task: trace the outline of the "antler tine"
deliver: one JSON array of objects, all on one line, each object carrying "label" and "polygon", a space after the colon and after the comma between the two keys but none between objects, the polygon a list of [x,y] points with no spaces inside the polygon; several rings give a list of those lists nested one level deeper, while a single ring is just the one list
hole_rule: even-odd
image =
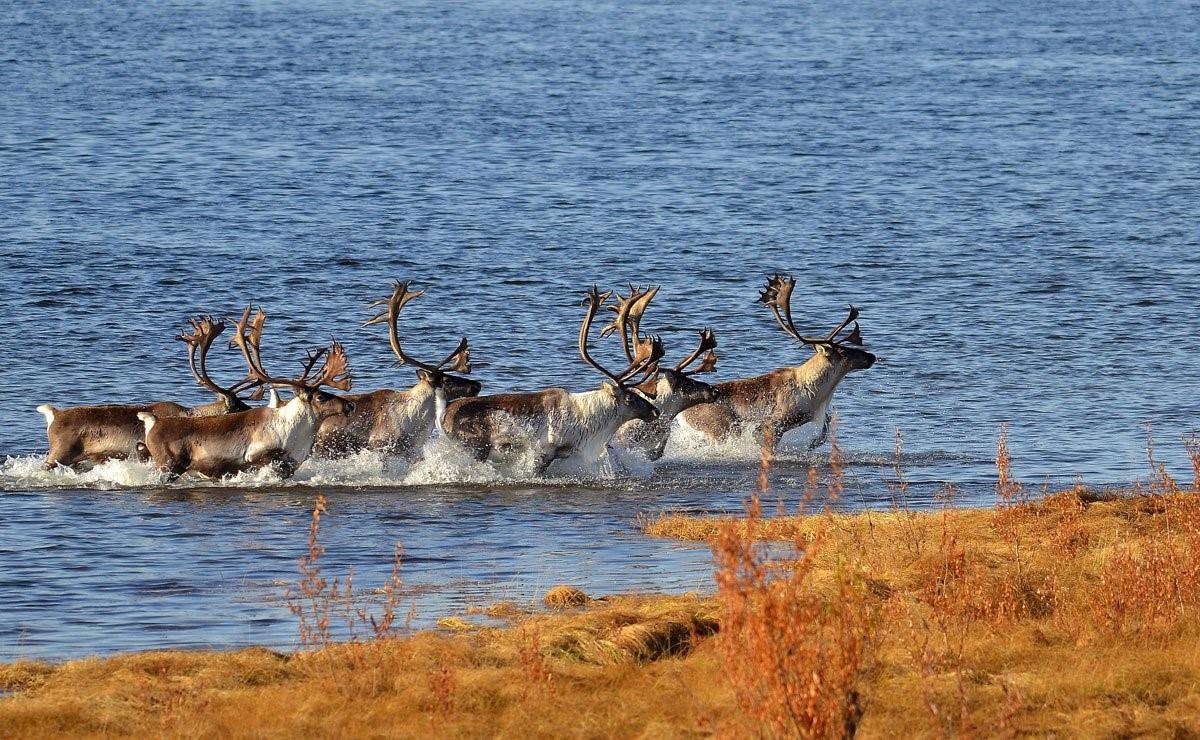
[{"label": "antler tine", "polygon": [[316,364],[326,353],[328,349],[323,347],[315,350],[306,350],[306,359],[301,362],[303,371],[300,377],[300,382],[305,383]]},{"label": "antler tine", "polygon": [[611,296],[611,292],[600,293],[597,286],[593,285],[586,293],[583,303],[587,305],[587,310],[581,324],[578,341],[578,348],[582,359],[588,364],[612,380],[616,385],[621,385],[621,379],[595,361],[589,354],[587,350],[587,341],[592,323],[598,310]]},{"label": "antler tine", "polygon": [[224,394],[225,390],[216,385],[208,375],[205,367],[204,360],[208,347],[215,338],[224,328],[224,324],[216,324],[210,316],[190,317],[188,321],[192,331],[179,334],[176,338],[188,344],[188,361],[190,370],[198,384],[210,391],[219,394]]},{"label": "antler tine", "polygon": [[310,353],[309,358],[319,357],[324,353],[325,361],[320,373],[312,383],[300,382],[305,386],[315,388],[324,385],[337,390],[346,391],[350,390],[352,386],[352,381],[344,348],[339,342],[334,341],[328,351],[323,350],[314,354]]},{"label": "antler tine", "polygon": [[471,373],[472,369],[471,364],[469,343],[467,337],[462,337],[456,349],[435,367],[441,369],[449,364],[449,371],[466,374]]},{"label": "antler tine", "polygon": [[852,322],[856,320],[859,315],[859,310],[851,304],[847,317],[833,330],[829,333],[825,339],[826,342],[833,342],[838,334],[847,326]]},{"label": "antler tine", "polygon": [[425,291],[412,291],[409,287],[411,282],[395,280],[391,297],[370,302],[367,307],[381,307],[380,312],[364,323],[364,326],[379,324],[386,324],[388,328],[390,346],[400,365],[409,364],[433,372],[439,371],[438,367],[415,359],[404,352],[399,339],[397,324],[399,314],[408,303],[423,295]]},{"label": "antler tine", "polygon": [[761,295],[757,300],[767,305],[772,311],[782,329],[796,340],[807,343],[813,343],[797,330],[792,319],[790,301],[796,282],[794,278],[777,273],[769,279]]},{"label": "antler tine", "polygon": [[[693,373],[709,372],[715,368],[715,355],[712,351],[717,345],[715,334],[710,327],[706,327],[700,331],[700,342],[696,349],[675,366],[676,371],[682,372],[698,358],[707,352],[708,354],[698,370],[693,371]],[[703,369],[706,363],[711,363],[711,368],[707,370]]]},{"label": "antler tine", "polygon": [[640,341],[635,352],[635,360],[620,375],[619,385],[642,372],[648,377],[656,372],[658,363],[665,353],[661,337],[653,336]]},{"label": "antler tine", "polygon": [[260,307],[251,323],[250,316],[252,306],[247,306],[240,320],[236,321],[236,332],[230,344],[239,348],[250,369],[246,379],[265,384],[283,385],[295,385],[294,381],[273,378],[262,368],[259,344],[266,316]]},{"label": "antler tine", "polygon": [[643,316],[649,305],[655,297],[661,286],[652,286],[642,293],[641,296],[635,299],[629,313],[629,320],[632,337],[635,343],[640,346],[642,341],[640,334],[640,323]]},{"label": "antler tine", "polygon": [[646,309],[659,290],[659,286],[652,286],[644,291],[629,283],[629,295],[623,298],[618,294],[617,304],[607,307],[616,314],[611,323],[603,328],[601,332],[602,337],[618,331],[621,335],[623,348],[629,362],[634,362],[636,355],[636,349],[642,340],[640,334],[640,321]]},{"label": "antler tine", "polygon": [[863,346],[863,339],[857,322],[855,322],[852,332],[844,339],[840,342],[852,344],[858,346]]},{"label": "antler tine", "polygon": [[690,374],[701,374],[714,372],[717,366],[718,356],[715,351],[710,350],[701,361],[700,365],[696,369],[688,372]]}]

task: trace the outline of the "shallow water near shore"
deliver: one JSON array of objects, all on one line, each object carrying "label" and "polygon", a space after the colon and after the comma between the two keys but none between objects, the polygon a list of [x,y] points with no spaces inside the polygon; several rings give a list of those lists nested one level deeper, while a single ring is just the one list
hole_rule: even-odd
[{"label": "shallow water near shore", "polygon": [[[682,445],[656,466],[634,460],[530,481],[438,453],[416,469],[368,455],[336,463],[306,464],[291,482],[263,473],[228,481],[163,484],[147,466],[114,462],[84,474],[39,471],[46,433],[35,405],[206,398],[191,380],[177,334],[191,314],[235,315],[251,300],[269,312],[263,352],[272,366],[292,370],[305,348],[338,336],[347,346],[358,390],[409,384],[363,306],[400,277],[430,289],[402,320],[414,354],[440,358],[467,334],[485,392],[596,385],[573,349],[586,285],[662,284],[645,326],[665,338],[669,360],[686,354],[702,325],[717,329],[722,380],[805,360],[754,300],[768,272],[794,272],[796,319],[805,331],[829,330],[853,302],[877,366],[848,378],[834,397],[848,466],[843,508],[888,507],[895,428],[903,429],[912,504],[929,507],[949,482],[960,505],[990,505],[996,431],[1007,422],[1017,475],[1028,485],[1123,485],[1145,478],[1148,425],[1172,474],[1191,476],[1178,439],[1200,427],[1200,337],[1194,312],[1200,283],[1199,161],[1200,45],[1190,4],[1162,3],[1151,13],[1115,3],[878,5],[488,3],[331,6],[307,2],[90,5],[48,0],[15,8],[0,47],[0,261],[5,328],[0,338],[0,658],[73,656],[161,646],[293,645],[295,624],[278,599],[304,549],[308,515],[317,494],[329,496],[326,571],[371,587],[385,579],[399,540],[419,625],[469,604],[532,599],[559,581],[592,591],[711,589],[708,549],[640,536],[637,515],[665,510],[736,512],[754,483],[758,451],[742,443],[715,449]],[[828,449],[806,452],[803,434],[788,440],[773,473],[770,505],[796,506],[810,466],[827,471]],[[239,373],[236,355],[220,347],[211,362],[222,379]],[[597,354],[616,364],[616,348],[597,344]]]}]

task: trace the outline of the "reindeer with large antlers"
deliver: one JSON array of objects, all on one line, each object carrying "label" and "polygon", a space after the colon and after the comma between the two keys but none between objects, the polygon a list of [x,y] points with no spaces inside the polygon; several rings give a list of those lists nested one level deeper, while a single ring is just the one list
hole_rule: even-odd
[{"label": "reindeer with large antlers", "polygon": [[[795,279],[777,274],[770,278],[758,301],[768,306],[782,329],[796,341],[811,348],[816,354],[800,366],[780,368],[760,376],[717,384],[718,399],[715,403],[693,407],[680,416],[686,424],[715,440],[735,436],[748,427],[777,441],[787,431],[811,422],[821,422],[822,429],[811,446],[816,447],[824,442],[829,423],[828,404],[838,384],[850,372],[871,367],[876,361],[875,355],[862,349],[862,338],[856,321],[860,312],[852,306],[846,318],[825,336],[815,337],[802,334],[792,321],[791,296],[795,286]],[[854,327],[847,335],[839,336],[852,322]]]},{"label": "reindeer with large antlers", "polygon": [[381,310],[364,325],[386,324],[392,351],[400,365],[410,365],[416,369],[417,383],[407,390],[382,389],[366,393],[343,396],[355,404],[355,412],[348,417],[337,416],[326,419],[320,427],[314,449],[314,455],[329,457],[349,454],[366,448],[404,456],[411,462],[418,458],[437,421],[436,412],[454,399],[477,396],[481,388],[480,382],[452,373],[471,373],[470,352],[467,338],[462,338],[454,351],[436,364],[422,362],[406,352],[401,345],[397,323],[401,311],[411,301],[423,295],[425,291],[411,291],[408,282],[395,281],[392,296],[369,304]]},{"label": "reindeer with large antlers", "polygon": [[[320,389],[324,386],[338,390],[349,390],[351,384],[344,349],[335,341],[330,348],[309,353],[300,376],[294,379],[275,377],[266,372],[262,364],[260,342],[266,316],[260,309],[251,322],[248,306],[236,326],[237,332],[231,343],[239,348],[249,367],[251,380],[266,385],[291,387],[295,395],[289,402],[277,408],[255,408],[241,413],[214,417],[160,417],[151,411],[137,413],[145,428],[145,445],[155,465],[173,479],[189,470],[214,478],[271,465],[288,478],[310,454],[321,421],[334,416],[348,416],[354,411],[354,403]],[[312,377],[312,370],[323,356],[324,362],[321,371]]]},{"label": "reindeer with large antlers", "polygon": [[[659,417],[652,421],[632,420],[623,425],[614,437],[613,446],[643,451],[649,461],[657,461],[662,457],[674,419],[681,412],[696,405],[715,401],[718,393],[712,385],[693,379],[693,375],[715,371],[716,364],[716,339],[712,329],[706,328],[700,332],[700,342],[696,349],[672,368],[661,368],[657,362],[647,367],[645,378],[637,388],[653,400],[659,411]],[[616,313],[612,323],[602,330],[602,335],[617,333],[621,337],[626,356],[631,363],[649,353],[648,346],[655,340],[641,336],[640,327],[643,314],[659,290],[657,286],[643,291],[630,285],[630,294],[608,308]],[[686,369],[701,358],[700,364],[693,370]]]},{"label": "reindeer with large antlers", "polygon": [[189,319],[191,330],[176,337],[188,345],[188,358],[190,369],[198,384],[215,394],[217,401],[189,408],[177,403],[165,401],[141,405],[97,405],[60,409],[45,404],[36,409],[46,417],[49,449],[43,468],[48,470],[58,465],[74,467],[85,461],[97,463],[110,459],[141,459],[139,448],[144,436],[144,426],[137,415],[146,411],[160,417],[177,416],[205,417],[241,412],[251,408],[240,394],[252,389],[256,391],[246,398],[253,400],[261,398],[261,384],[248,375],[229,387],[219,386],[208,373],[206,361],[212,342],[225,330],[225,324],[207,316]]},{"label": "reindeer with large antlers", "polygon": [[579,331],[578,350],[582,360],[608,379],[598,390],[573,393],[559,387],[531,393],[504,394],[460,399],[450,403],[440,423],[446,434],[472,451],[477,459],[505,463],[523,455],[532,455],[535,474],[543,474],[554,460],[575,457],[595,462],[607,454],[607,443],[622,424],[633,419],[652,421],[659,415],[656,406],[630,381],[662,357],[662,344],[655,339],[649,340],[623,371],[614,374],[592,358],[588,350],[588,338],[594,318],[612,293],[600,293],[594,286],[585,296],[586,312]]}]

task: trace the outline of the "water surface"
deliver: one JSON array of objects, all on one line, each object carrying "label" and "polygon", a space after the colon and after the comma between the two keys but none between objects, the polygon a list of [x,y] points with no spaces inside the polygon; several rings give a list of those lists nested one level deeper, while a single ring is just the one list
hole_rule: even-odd
[{"label": "water surface", "polygon": [[[657,468],[541,481],[503,481],[449,462],[415,473],[375,460],[305,471],[291,485],[258,478],[217,487],[159,486],[139,470],[116,466],[91,476],[42,476],[33,471],[46,439],[35,405],[154,399],[201,402],[174,336],[195,311],[234,316],[249,301],[270,312],[265,350],[277,367],[335,334],[349,349],[358,389],[408,385],[412,373],[393,367],[381,332],[361,329],[365,301],[385,295],[391,278],[411,278],[430,290],[403,321],[418,356],[445,355],[461,333],[471,337],[479,375],[489,391],[593,387],[597,379],[573,352],[582,288],[634,281],[664,286],[646,324],[680,356],[703,324],[717,328],[724,379],[804,360],[753,299],[769,271],[795,273],[797,322],[813,333],[833,327],[851,302],[862,309],[862,332],[882,363],[847,380],[837,394],[842,443],[852,461],[845,506],[887,505],[894,429],[903,428],[918,504],[952,481],[964,503],[989,503],[992,453],[999,424],[1009,424],[1017,475],[1033,486],[1073,480],[1122,485],[1145,477],[1148,423],[1172,472],[1187,474],[1178,438],[1200,426],[1197,322],[1200,46],[1192,3],[807,3],[417,3],[219,2],[94,4],[47,0],[21,4],[0,21],[0,291],[6,324],[0,335],[0,455],[11,456],[0,474],[0,657],[74,655],[167,645],[291,644],[295,626],[277,598],[303,548],[307,512],[318,492],[329,496],[328,568],[377,585],[388,573],[392,543],[402,540],[421,619],[497,598],[532,599],[548,584],[567,581],[594,592],[711,588],[707,550],[640,537],[634,522],[639,512],[737,510],[754,480],[754,450],[684,451]],[[811,462],[794,440],[776,477],[775,496],[794,504]],[[237,358],[223,350],[212,359],[224,377],[238,372]]]}]

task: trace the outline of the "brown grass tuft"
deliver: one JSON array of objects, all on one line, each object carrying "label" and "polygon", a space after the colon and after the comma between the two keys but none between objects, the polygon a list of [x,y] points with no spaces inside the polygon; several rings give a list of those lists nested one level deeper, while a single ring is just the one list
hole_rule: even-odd
[{"label": "brown grass tuft", "polygon": [[446,630],[464,632],[479,629],[479,625],[474,624],[456,616],[446,616],[448,617],[439,618],[436,623],[440,627]]},{"label": "brown grass tuft", "polygon": [[582,590],[566,585],[556,585],[548,590],[543,597],[543,603],[551,609],[566,609],[584,606],[591,600]]}]

